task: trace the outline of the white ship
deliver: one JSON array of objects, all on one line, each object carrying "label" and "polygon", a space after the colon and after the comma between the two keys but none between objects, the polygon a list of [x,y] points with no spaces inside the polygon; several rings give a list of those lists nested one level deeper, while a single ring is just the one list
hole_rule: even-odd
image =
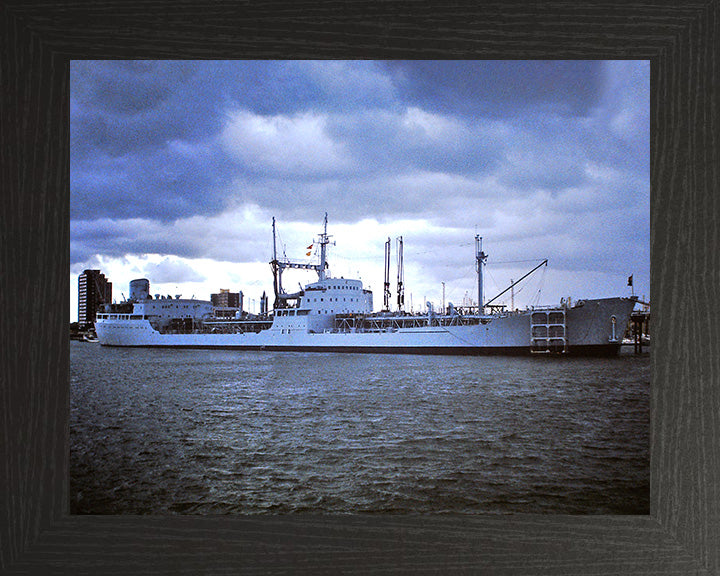
[{"label": "white ship", "polygon": [[[148,279],[131,281],[129,299],[123,304],[110,306],[97,316],[95,327],[98,339],[103,346],[207,348],[316,352],[346,352],[485,355],[496,354],[528,355],[532,354],[614,355],[618,353],[637,297],[616,297],[563,302],[558,306],[538,307],[519,311],[491,305],[504,291],[491,300],[471,310],[449,307],[438,314],[431,307],[422,315],[403,312],[402,267],[398,273],[398,312],[373,312],[373,294],[358,280],[327,276],[326,248],[329,243],[326,214],[324,231],[319,236],[320,264],[303,264],[278,260],[275,245],[275,223],[273,219],[273,270],[275,299],[273,310],[268,312],[266,301],[259,316],[247,315],[231,319],[215,319],[211,302],[192,299],[150,296]],[[288,268],[315,270],[319,279],[290,295],[282,287],[282,272]],[[475,236],[479,301],[483,301],[482,278],[487,255],[482,251],[481,238]],[[384,309],[389,308],[389,240],[386,245]],[[506,289],[508,290],[548,261],[544,262]],[[402,256],[400,243],[399,263]]]}]

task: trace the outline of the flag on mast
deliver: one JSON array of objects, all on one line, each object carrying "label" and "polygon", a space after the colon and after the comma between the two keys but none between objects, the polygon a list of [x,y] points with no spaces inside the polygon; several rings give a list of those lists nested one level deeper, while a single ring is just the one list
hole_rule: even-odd
[{"label": "flag on mast", "polygon": [[632,287],[633,285],[633,275],[628,276],[627,285]]}]

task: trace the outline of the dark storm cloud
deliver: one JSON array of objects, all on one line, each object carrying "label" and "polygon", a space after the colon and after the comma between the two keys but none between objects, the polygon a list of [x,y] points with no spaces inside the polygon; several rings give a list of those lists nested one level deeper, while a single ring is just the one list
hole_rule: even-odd
[{"label": "dark storm cloud", "polygon": [[599,80],[601,63],[594,61],[386,61],[381,64],[391,72],[401,97],[409,102],[429,110],[452,114],[494,117],[512,117],[525,114],[534,109],[570,116],[585,116],[596,103],[599,95]]},{"label": "dark storm cloud", "polygon": [[114,157],[97,153],[92,161],[79,162],[74,165],[72,176],[71,218],[154,218],[164,221],[169,221],[201,212],[214,213],[222,209],[226,200],[225,189],[229,182],[230,162],[223,152],[214,144],[194,146],[178,142],[169,142],[161,148],[154,148],[143,151],[134,151]]},{"label": "dark storm cloud", "polygon": [[129,254],[173,254],[188,258],[197,258],[205,256],[205,247],[199,234],[189,235],[183,231],[174,230],[172,226],[164,225],[158,222],[137,219],[131,220],[105,220],[75,221],[72,225],[72,238],[70,249],[72,261],[82,261],[89,258],[96,253],[100,253],[108,257],[121,258]]},{"label": "dark storm cloud", "polygon": [[196,141],[205,138],[207,133],[219,130],[220,126],[216,103],[204,93],[196,89],[200,81],[192,63],[159,61],[155,62],[108,62],[76,61],[71,64],[71,140],[73,156],[77,157],[98,152],[115,156],[160,145],[170,140]]},{"label": "dark storm cloud", "polygon": [[363,175],[414,171],[471,174],[487,173],[494,168],[502,157],[504,144],[494,132],[496,126],[491,122],[479,122],[451,116],[434,116],[416,108],[409,108],[400,114],[387,111],[373,111],[333,117],[329,121],[328,132],[339,141],[344,143],[357,164],[362,167]]},{"label": "dark storm cloud", "polygon": [[[73,62],[71,68],[71,209],[73,218],[144,217],[170,221],[195,214],[218,214],[230,201],[251,199],[261,205],[285,204],[295,188],[308,190],[302,202],[314,204],[318,212],[328,208],[328,191],[348,202],[375,204],[376,188],[362,189],[361,182],[377,183],[379,174],[426,173],[481,175],[495,169],[505,157],[508,136],[495,134],[492,118],[519,117],[530,108],[542,106],[564,113],[584,113],[596,99],[597,62],[306,62],[158,62]],[[578,167],[565,162],[561,170],[544,158],[526,158],[514,166],[507,183],[520,186],[534,179],[540,186],[557,188],[578,183]],[[218,140],[239,113],[247,118],[231,136],[237,143],[234,152]],[[232,181],[250,182],[250,189],[232,188]],[[272,187],[273,180],[291,177],[294,182]],[[268,126],[281,134],[274,140],[267,137]],[[422,188],[402,192],[410,197],[424,193]],[[265,122],[253,133],[247,123]],[[290,140],[281,135],[295,134]]]},{"label": "dark storm cloud", "polygon": [[[241,262],[257,260],[270,261],[268,247],[271,236],[270,217],[252,210],[239,214],[235,213],[223,214],[210,218],[196,216],[171,222],[139,218],[113,219],[71,220],[70,262],[91,262],[96,253],[108,258],[123,259],[131,255],[159,254],[176,256],[187,259],[210,259],[216,261]],[[238,226],[238,221],[244,219],[245,226]]]},{"label": "dark storm cloud", "polygon": [[259,117],[278,114],[294,114],[309,110],[344,111],[360,106],[380,105],[390,100],[392,89],[391,83],[377,72],[373,63],[251,62],[108,62],[76,61],[71,64],[71,169],[72,217],[92,218],[117,217],[152,217],[167,221],[197,213],[216,214],[226,206],[229,179],[239,174],[268,174],[268,166],[257,166],[251,162],[240,162],[218,144],[218,138],[233,110],[246,110]]},{"label": "dark storm cloud", "polygon": [[392,81],[374,61],[300,61],[268,62],[252,63],[254,73],[259,82],[246,91],[237,88],[231,92],[235,104],[262,115],[287,114],[310,111],[326,113],[347,113],[359,110],[394,108],[398,103],[396,89]]},{"label": "dark storm cloud", "polygon": [[72,62],[71,70],[71,218],[154,217],[165,220],[194,213],[200,210],[218,210],[223,206],[219,191],[225,171],[220,169],[226,159],[221,149],[213,145],[210,136],[221,128],[222,122],[216,99],[197,87],[203,82],[192,63],[174,62]]},{"label": "dark storm cloud", "polygon": [[374,70],[373,63],[358,63],[354,65],[338,63],[251,61],[209,62],[185,61],[121,62],[74,61],[71,66],[71,84],[72,150],[79,155],[99,151],[114,155],[163,144],[171,139],[193,142],[207,140],[221,130],[226,119],[225,111],[235,109],[246,109],[260,115],[289,114],[310,110],[340,111],[386,105],[391,100],[392,85]]}]

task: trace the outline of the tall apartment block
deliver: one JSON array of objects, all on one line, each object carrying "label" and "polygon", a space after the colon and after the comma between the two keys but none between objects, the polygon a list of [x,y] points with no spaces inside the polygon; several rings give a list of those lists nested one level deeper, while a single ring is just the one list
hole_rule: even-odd
[{"label": "tall apartment block", "polygon": [[97,311],[104,304],[112,302],[112,283],[107,281],[104,274],[99,270],[86,269],[79,277],[78,284],[78,322],[80,327],[84,328],[94,323]]},{"label": "tall apartment block", "polygon": [[234,293],[229,291],[229,289],[220,289],[220,292],[216,294],[211,294],[211,302],[214,309],[214,313],[216,317],[233,317],[236,312],[242,312],[243,304],[243,293],[241,292]]}]

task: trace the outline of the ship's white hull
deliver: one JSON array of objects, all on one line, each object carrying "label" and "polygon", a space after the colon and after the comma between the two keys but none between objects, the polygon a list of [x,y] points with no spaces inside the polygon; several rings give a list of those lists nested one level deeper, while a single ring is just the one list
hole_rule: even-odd
[{"label": "ship's white hull", "polygon": [[[529,354],[532,349],[531,311],[491,317],[486,323],[466,325],[431,325],[389,329],[385,331],[328,331],[317,333],[302,331],[283,331],[272,328],[263,331],[228,334],[210,333],[164,334],[154,330],[148,320],[104,320],[96,322],[96,331],[102,346],[172,347],[185,348],[220,348],[258,350],[303,351],[444,354]],[[565,309],[562,352],[570,353],[608,355],[617,353],[635,301],[626,297],[584,301],[583,305]]]}]

